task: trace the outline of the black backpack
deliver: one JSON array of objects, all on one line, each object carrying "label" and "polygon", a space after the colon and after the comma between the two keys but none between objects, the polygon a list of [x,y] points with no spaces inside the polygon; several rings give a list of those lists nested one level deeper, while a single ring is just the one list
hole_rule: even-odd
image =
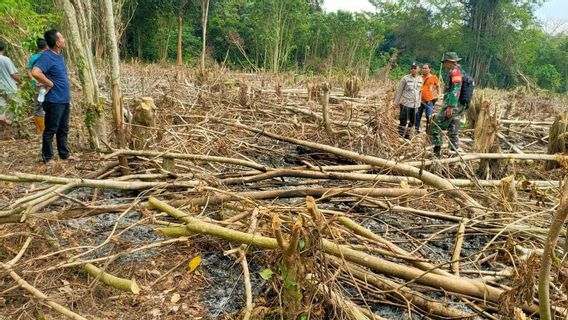
[{"label": "black backpack", "polygon": [[469,106],[472,100],[475,86],[475,82],[473,78],[469,75],[466,73],[462,71],[462,84],[459,98],[459,102],[460,104],[465,106],[466,110]]}]

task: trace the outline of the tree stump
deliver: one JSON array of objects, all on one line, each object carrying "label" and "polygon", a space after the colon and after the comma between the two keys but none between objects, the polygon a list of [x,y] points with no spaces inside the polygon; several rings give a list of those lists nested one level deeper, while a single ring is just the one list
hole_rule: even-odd
[{"label": "tree stump", "polygon": [[[488,101],[482,101],[476,122],[474,136],[475,134],[474,149],[476,153],[497,153],[501,152],[499,144],[496,142],[496,138],[498,131],[499,124],[498,124],[496,111]],[[480,163],[478,171],[479,176],[486,179],[490,179],[498,173],[500,168],[500,164],[499,160],[487,159],[482,159]]]},{"label": "tree stump", "polygon": [[[549,154],[566,153],[568,150],[568,112],[562,112],[556,116],[555,120],[549,130],[549,134],[548,147],[547,153]],[[545,170],[551,170],[557,168],[561,165],[558,161],[547,161],[545,165]]]},{"label": "tree stump", "polygon": [[466,121],[470,128],[476,128],[476,124],[479,114],[481,110],[481,107],[484,101],[484,95],[482,94],[475,94],[469,108],[466,111]]},{"label": "tree stump", "polygon": [[312,83],[313,82],[308,82],[307,85],[308,97],[308,101],[320,101],[322,93],[322,89],[321,85]]},{"label": "tree stump", "polygon": [[354,76],[349,79],[346,82],[344,90],[344,96],[354,98],[358,98],[360,95],[361,86],[360,82],[361,82],[359,78],[355,76]]},{"label": "tree stump", "polygon": [[152,98],[148,97],[145,97],[140,100],[133,113],[132,136],[132,145],[133,149],[145,149],[151,145],[152,140],[152,128],[155,127],[155,111],[156,107]]},{"label": "tree stump", "polygon": [[239,89],[239,104],[244,107],[248,106],[249,102],[248,91],[248,85],[243,82],[240,82]]},{"label": "tree stump", "polygon": [[280,101],[281,100],[283,99],[282,83],[279,80],[276,85],[275,91],[276,95]]}]

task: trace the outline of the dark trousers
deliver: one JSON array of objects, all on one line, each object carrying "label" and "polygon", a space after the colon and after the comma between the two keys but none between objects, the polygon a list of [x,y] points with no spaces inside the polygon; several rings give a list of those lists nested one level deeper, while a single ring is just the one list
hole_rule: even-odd
[{"label": "dark trousers", "polygon": [[69,152],[67,144],[67,140],[69,128],[69,121],[70,107],[69,103],[59,103],[43,102],[42,106],[45,112],[45,128],[42,139],[42,157],[44,162],[51,160],[53,156],[52,145],[53,136],[56,135],[57,149],[60,159],[65,159],[69,157]]},{"label": "dark trousers", "polygon": [[400,135],[407,138],[411,136],[409,131],[413,128],[414,128],[415,118],[415,108],[411,108],[401,105],[399,106],[400,110],[400,117],[399,115],[400,122],[398,130]]}]

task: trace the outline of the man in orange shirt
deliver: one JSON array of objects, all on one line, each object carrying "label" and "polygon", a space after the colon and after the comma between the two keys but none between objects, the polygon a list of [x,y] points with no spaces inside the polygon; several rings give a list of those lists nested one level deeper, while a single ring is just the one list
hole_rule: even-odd
[{"label": "man in orange shirt", "polygon": [[421,104],[417,111],[416,116],[415,124],[416,134],[420,133],[420,127],[422,115],[424,112],[426,116],[427,126],[429,126],[430,118],[433,113],[434,106],[437,101],[438,96],[440,87],[439,80],[435,75],[431,74],[431,68],[429,64],[424,64],[422,68],[422,75],[423,83],[421,91]]}]

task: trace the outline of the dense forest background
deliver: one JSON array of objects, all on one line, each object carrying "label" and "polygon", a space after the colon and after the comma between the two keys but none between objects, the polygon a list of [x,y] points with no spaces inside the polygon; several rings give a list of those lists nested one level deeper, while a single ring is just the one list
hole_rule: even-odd
[{"label": "dense forest background", "polygon": [[[117,0],[114,2],[117,35],[123,61],[136,60],[146,62],[181,62],[191,65],[199,64],[202,47],[204,8],[208,8],[206,44],[207,64],[222,64],[233,69],[252,71],[263,70],[272,72],[293,71],[309,74],[340,73],[350,75],[396,78],[405,73],[412,62],[432,63],[437,70],[443,51],[455,51],[464,57],[463,66],[473,75],[480,85],[488,87],[511,88],[519,86],[536,87],[560,93],[568,92],[568,33],[545,31],[533,12],[544,2],[536,0],[432,0],[370,1],[377,9],[373,12],[360,13],[340,12],[326,13],[321,0]],[[0,37],[8,46],[8,55],[22,65],[33,49],[34,41],[47,27],[60,27],[64,11],[49,0],[1,0],[0,5]],[[93,30],[89,30],[95,57],[102,62],[105,54],[103,19],[101,0],[91,0]],[[181,54],[178,59],[178,31],[181,31]],[[80,6],[81,0],[70,1]]]}]

